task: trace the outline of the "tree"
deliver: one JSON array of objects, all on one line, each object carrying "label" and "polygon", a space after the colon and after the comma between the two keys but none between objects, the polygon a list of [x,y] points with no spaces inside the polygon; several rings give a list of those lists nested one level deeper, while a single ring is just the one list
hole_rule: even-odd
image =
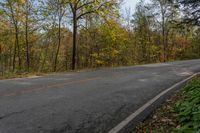
[{"label": "tree", "polygon": [[30,63],[30,58],[29,51],[30,53],[29,48],[29,22],[30,8],[29,0],[26,0],[25,3],[25,37],[26,51],[26,58],[27,66],[27,70],[29,73]]},{"label": "tree", "polygon": [[179,0],[179,2],[183,7],[184,8],[180,7],[185,14],[184,18],[184,22],[189,23],[191,23],[195,25],[200,26],[200,1],[198,0]]},{"label": "tree", "polygon": [[70,2],[69,3],[72,14],[73,21],[72,19],[73,27],[73,44],[72,61],[72,69],[73,71],[76,67],[76,60],[77,52],[76,54],[77,44],[77,32],[79,20],[83,18],[84,16],[89,14],[98,13],[107,7],[112,9],[112,6],[115,5],[116,5],[116,1],[112,0],[107,1],[101,0],[70,0]]},{"label": "tree", "polygon": [[152,29],[153,29],[152,24],[153,23],[155,18],[154,17],[152,13],[149,10],[144,3],[144,1],[140,1],[136,7],[136,11],[133,16],[134,17],[132,21],[134,27],[135,39],[137,43],[137,47],[139,54],[138,53],[139,61],[140,62],[150,62],[150,56],[151,58],[150,52],[151,48],[150,44],[152,43],[151,40],[151,36],[153,32]]},{"label": "tree", "polygon": [[60,49],[61,43],[61,30],[62,26],[61,28],[62,25],[61,25],[64,15],[66,15],[66,13],[68,1],[64,0],[48,0],[47,3],[47,9],[50,16],[53,15],[55,15],[56,20],[54,21],[58,21],[54,23],[58,24],[58,34],[57,39],[58,37],[58,42],[56,50],[55,59],[54,57],[54,62],[53,71],[56,71],[57,67],[58,57]]},{"label": "tree", "polygon": [[19,70],[21,70],[22,66],[21,53],[20,45],[19,42],[20,28],[20,24],[22,13],[22,6],[24,2],[23,0],[4,0],[0,2],[0,4],[1,8],[6,15],[7,21],[12,23],[10,24],[12,24],[14,28],[15,40],[14,48],[13,61],[13,71],[15,70],[16,54],[17,51],[18,56]]},{"label": "tree", "polygon": [[172,15],[176,14],[175,8],[174,8],[172,3],[167,0],[152,0],[152,3],[150,8],[154,11],[154,16],[155,14],[156,21],[159,25],[158,26],[160,27],[161,31],[161,37],[163,48],[163,62],[166,62],[168,59],[168,46],[169,48],[168,43],[168,38],[169,40],[168,36],[170,29],[169,25],[173,19]]},{"label": "tree", "polygon": [[[120,14],[120,10],[121,0],[33,0],[0,0],[0,65],[3,70],[4,76],[11,73],[16,74],[23,74],[23,72],[43,72],[62,71],[74,69],[93,68],[99,67],[129,65],[159,62],[171,60],[199,58],[200,54],[198,18],[199,12],[198,1],[177,0],[180,8],[175,8],[176,3],[169,0],[152,0],[148,3],[142,0],[138,4],[135,12],[132,17],[131,11],[127,11],[123,18]],[[184,16],[184,23],[175,23],[181,21]]]},{"label": "tree", "polygon": [[24,18],[23,20],[24,28],[23,26],[24,31],[25,41],[26,57],[26,69],[29,73],[30,69],[30,34],[34,31],[36,30],[35,27],[37,21],[35,15],[36,15],[35,10],[33,4],[34,4],[34,0],[25,0],[24,4],[23,5],[24,9],[23,7],[23,16],[20,16]]}]

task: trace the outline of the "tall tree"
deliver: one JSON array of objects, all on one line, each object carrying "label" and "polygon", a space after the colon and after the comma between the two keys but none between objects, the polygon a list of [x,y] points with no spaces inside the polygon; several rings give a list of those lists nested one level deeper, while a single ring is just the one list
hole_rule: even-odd
[{"label": "tall tree", "polygon": [[116,5],[116,1],[114,0],[110,0],[106,1],[102,0],[70,0],[69,4],[71,9],[72,15],[73,21],[72,19],[73,25],[73,44],[72,61],[72,69],[73,71],[76,67],[76,60],[77,52],[76,54],[77,44],[77,32],[79,20],[83,18],[86,15],[94,13],[98,13],[107,7],[111,9],[113,5]]},{"label": "tall tree", "polygon": [[55,55],[54,62],[53,71],[56,71],[57,67],[58,57],[60,49],[61,43],[61,35],[62,21],[64,17],[66,14],[67,7],[68,1],[64,0],[48,0],[47,3],[48,8],[47,6],[47,8],[50,16],[53,15],[55,15],[55,21],[56,21],[58,22],[54,22],[58,25],[58,35],[57,33],[58,37],[57,35],[58,40],[57,38],[58,41]]},{"label": "tall tree", "polygon": [[8,22],[9,24],[9,20],[13,26],[14,30],[15,38],[14,50],[13,59],[13,71],[15,70],[16,54],[17,51],[18,57],[19,68],[21,71],[22,65],[21,54],[20,41],[19,43],[20,28],[20,24],[22,13],[22,6],[24,2],[25,1],[19,0],[2,0],[0,3],[1,8],[6,15],[7,15],[6,18],[8,18]]},{"label": "tall tree", "polygon": [[152,22],[153,23],[155,18],[154,17],[152,13],[149,10],[144,3],[144,0],[140,1],[136,7],[136,12],[134,13],[132,22],[134,27],[135,39],[137,43],[137,48],[139,53],[138,58],[139,56],[139,62],[150,62],[150,52],[151,48],[149,44],[151,43],[152,26]]},{"label": "tall tree", "polygon": [[30,65],[30,56],[29,41],[29,23],[30,9],[30,2],[31,1],[27,0],[25,2],[25,39],[26,53],[26,58],[27,70],[29,73]]},{"label": "tall tree", "polygon": [[157,22],[158,22],[161,28],[162,37],[160,38],[162,38],[163,52],[163,62],[166,62],[168,59],[168,35],[169,29],[168,24],[169,24],[171,20],[170,19],[172,14],[173,14],[172,10],[169,10],[172,8],[172,4],[168,1],[170,0],[152,0],[152,10],[154,10],[154,14],[156,15]]},{"label": "tall tree", "polygon": [[200,26],[200,1],[198,0],[178,0],[178,1],[180,4],[180,9],[185,13],[184,18],[184,22],[188,23],[192,23],[192,24]]}]

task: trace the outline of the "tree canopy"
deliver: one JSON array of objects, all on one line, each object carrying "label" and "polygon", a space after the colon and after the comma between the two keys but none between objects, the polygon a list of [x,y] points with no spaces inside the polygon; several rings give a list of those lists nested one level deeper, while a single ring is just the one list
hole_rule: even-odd
[{"label": "tree canopy", "polygon": [[200,27],[200,4],[199,0],[179,0],[175,1],[169,0],[151,0],[149,3],[142,0],[138,3],[134,13],[126,12],[121,12],[122,0],[34,0],[0,0],[0,69],[2,75],[41,72],[65,71],[77,69],[104,67],[111,66],[109,67],[128,65],[171,61],[176,60],[200,58],[200,39],[199,35]]}]

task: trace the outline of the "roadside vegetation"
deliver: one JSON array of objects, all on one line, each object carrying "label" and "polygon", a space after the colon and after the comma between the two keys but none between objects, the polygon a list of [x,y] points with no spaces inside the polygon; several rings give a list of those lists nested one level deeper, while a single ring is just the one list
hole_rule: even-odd
[{"label": "roadside vegetation", "polygon": [[90,69],[102,67],[111,67],[150,63],[200,58],[200,35],[199,10],[200,4],[199,0],[195,1],[181,0],[151,0],[147,2],[143,0],[139,1],[133,14],[129,9],[122,11],[123,0],[0,0],[0,77],[13,77],[19,75],[23,75],[26,73],[40,73],[59,72],[80,69]]},{"label": "roadside vegetation", "polygon": [[173,96],[169,99],[158,109],[146,120],[138,126],[135,130],[136,132],[153,133],[196,133],[200,132],[200,78],[198,77],[190,82],[179,92],[175,95]]}]

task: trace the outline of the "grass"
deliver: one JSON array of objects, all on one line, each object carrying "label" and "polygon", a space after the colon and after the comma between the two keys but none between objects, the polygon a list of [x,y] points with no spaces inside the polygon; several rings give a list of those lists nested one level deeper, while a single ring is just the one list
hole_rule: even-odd
[{"label": "grass", "polygon": [[0,73],[0,80],[5,79],[6,79],[21,78],[33,76],[39,76],[44,74],[40,73],[29,73],[25,72],[21,73],[13,72],[5,72],[3,73],[4,74]]},{"label": "grass", "polygon": [[198,77],[187,84],[184,88],[169,99],[159,108],[148,118],[137,127],[134,131],[138,133],[200,133],[200,78]]}]

